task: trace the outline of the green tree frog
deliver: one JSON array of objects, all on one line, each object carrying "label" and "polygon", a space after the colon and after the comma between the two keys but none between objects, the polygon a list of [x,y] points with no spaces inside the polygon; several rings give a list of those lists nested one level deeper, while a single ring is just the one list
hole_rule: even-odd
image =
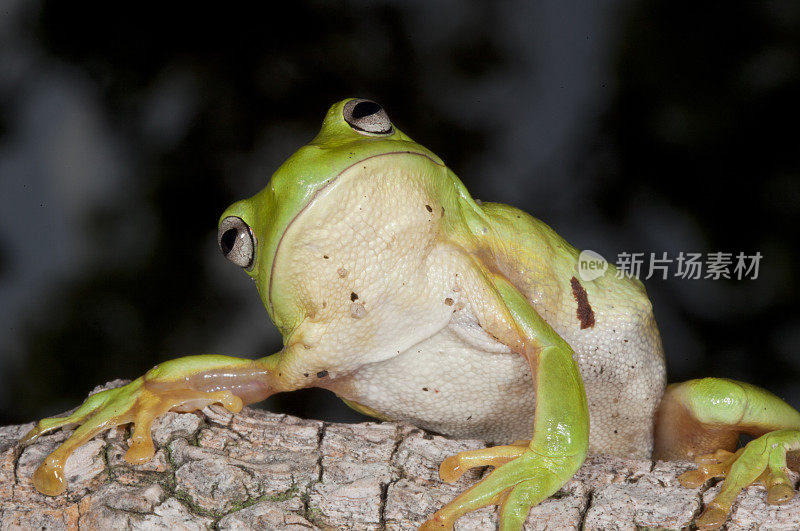
[{"label": "green tree frog", "polygon": [[[432,515],[422,528],[451,528],[461,515],[487,505],[499,505],[501,529],[520,529],[530,508],[557,491],[580,467],[588,452],[665,459],[698,458],[702,466],[681,476],[684,485],[696,485],[713,475],[726,477],[723,488],[698,521],[701,527],[721,526],[739,490],[758,479],[767,486],[767,501],[778,504],[794,496],[786,471],[786,452],[800,449],[800,413],[769,392],[741,382],[710,378],[666,386],[664,354],[651,305],[641,281],[609,272],[591,281],[581,280],[577,270],[578,251],[542,222],[507,205],[476,202],[442,159],[395,128],[382,107],[369,100],[347,99],[331,106],[317,136],[282,163],[263,190],[230,206],[220,217],[218,240],[223,255],[253,278],[270,318],[283,334],[284,348],[257,361],[218,355],[189,356],[162,363],[128,385],[93,395],[70,416],[42,419],[26,437],[27,442],[54,428],[77,423],[80,427],[38,467],[33,480],[41,493],[57,495],[66,489],[63,467],[68,455],[93,436],[118,424],[134,424],[126,461],[139,464],[155,455],[150,430],[153,419],[169,410],[190,411],[217,402],[233,412],[276,393],[314,386],[331,390],[354,408],[381,419],[400,420],[453,437],[479,438],[503,443],[491,448],[460,453],[445,460],[439,469],[443,481],[454,481],[468,468],[491,465],[494,471]],[[740,432],[757,438],[736,451]]]}]

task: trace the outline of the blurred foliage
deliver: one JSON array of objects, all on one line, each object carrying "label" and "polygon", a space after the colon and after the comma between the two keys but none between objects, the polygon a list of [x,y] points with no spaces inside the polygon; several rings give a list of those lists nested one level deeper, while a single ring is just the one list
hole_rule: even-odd
[{"label": "blurred foliage", "polygon": [[733,307],[717,312],[697,312],[674,298],[670,301],[704,341],[707,349],[698,374],[737,377],[776,389],[798,382],[800,354],[795,346],[775,339],[800,325],[797,308],[799,252],[793,230],[800,222],[800,169],[796,128],[800,114],[800,4],[772,2],[720,5],[652,1],[634,3],[624,23],[617,65],[619,87],[605,126],[616,153],[616,166],[601,175],[603,190],[597,199],[607,218],[622,225],[632,221],[627,215],[643,195],[652,195],[689,214],[706,239],[709,251],[763,253],[758,293],[752,284],[728,281]]}]

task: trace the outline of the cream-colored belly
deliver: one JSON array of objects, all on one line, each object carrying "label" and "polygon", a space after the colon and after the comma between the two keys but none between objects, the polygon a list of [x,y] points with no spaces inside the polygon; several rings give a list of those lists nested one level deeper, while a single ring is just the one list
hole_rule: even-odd
[{"label": "cream-colored belly", "polygon": [[534,411],[534,395],[530,369],[522,356],[512,353],[507,347],[488,336],[476,322],[455,321],[438,333],[391,359],[365,366],[349,377],[343,387],[347,398],[373,409],[392,419],[406,421],[423,428],[457,438],[478,438],[498,442],[530,438]]},{"label": "cream-colored belly", "polygon": [[[473,317],[464,312],[456,312],[452,321],[438,333],[390,359],[366,365],[340,382],[336,389],[343,397],[368,407],[390,418],[403,421],[456,438],[477,438],[501,444],[532,437],[535,395],[529,366],[523,356],[514,353],[483,330]],[[617,340],[613,338],[620,330],[617,322],[615,331],[594,330],[596,341],[582,341],[575,337],[570,338],[586,389],[590,415],[590,454],[607,453],[624,456],[649,457],[652,445],[652,416],[663,390],[663,358],[660,351],[660,343],[653,345],[641,338],[630,341],[639,331],[635,325]]]}]

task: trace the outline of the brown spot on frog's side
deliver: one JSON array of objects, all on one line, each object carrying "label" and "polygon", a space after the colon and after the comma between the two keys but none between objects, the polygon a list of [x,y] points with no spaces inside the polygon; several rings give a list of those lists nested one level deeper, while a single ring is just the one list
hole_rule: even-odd
[{"label": "brown spot on frog's side", "polygon": [[577,317],[581,325],[581,329],[593,327],[595,323],[595,318],[594,313],[589,303],[587,293],[585,289],[580,283],[577,278],[572,277],[570,281],[574,298],[577,302]]}]

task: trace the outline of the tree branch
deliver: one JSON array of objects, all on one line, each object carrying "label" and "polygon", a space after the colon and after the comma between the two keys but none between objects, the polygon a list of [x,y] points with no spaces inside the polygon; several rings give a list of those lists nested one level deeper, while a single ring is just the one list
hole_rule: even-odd
[{"label": "tree branch", "polygon": [[[80,448],[67,463],[65,474],[70,485],[66,494],[50,498],[35,492],[30,477],[42,459],[70,434],[60,430],[23,449],[17,442],[33,425],[0,427],[0,529],[115,528],[252,529],[414,529],[430,514],[478,479],[483,470],[470,472],[452,486],[438,480],[438,464],[446,457],[461,450],[484,447],[482,442],[449,440],[406,425],[390,423],[334,424],[275,414],[250,408],[235,416],[217,406],[196,414],[169,413],[154,423],[153,434],[158,450],[153,460],[141,466],[129,466],[124,460],[129,429],[114,429]],[[688,463],[665,463],[594,455],[558,494],[531,510],[526,529],[635,529],[640,527],[677,529],[689,526],[720,486],[709,485],[694,490],[681,487],[675,477],[692,466]],[[740,496],[727,529],[796,529],[800,518],[800,499],[780,507],[766,505],[763,487],[750,487]],[[493,529],[496,510],[487,508],[467,515],[458,522],[461,529]]]}]

